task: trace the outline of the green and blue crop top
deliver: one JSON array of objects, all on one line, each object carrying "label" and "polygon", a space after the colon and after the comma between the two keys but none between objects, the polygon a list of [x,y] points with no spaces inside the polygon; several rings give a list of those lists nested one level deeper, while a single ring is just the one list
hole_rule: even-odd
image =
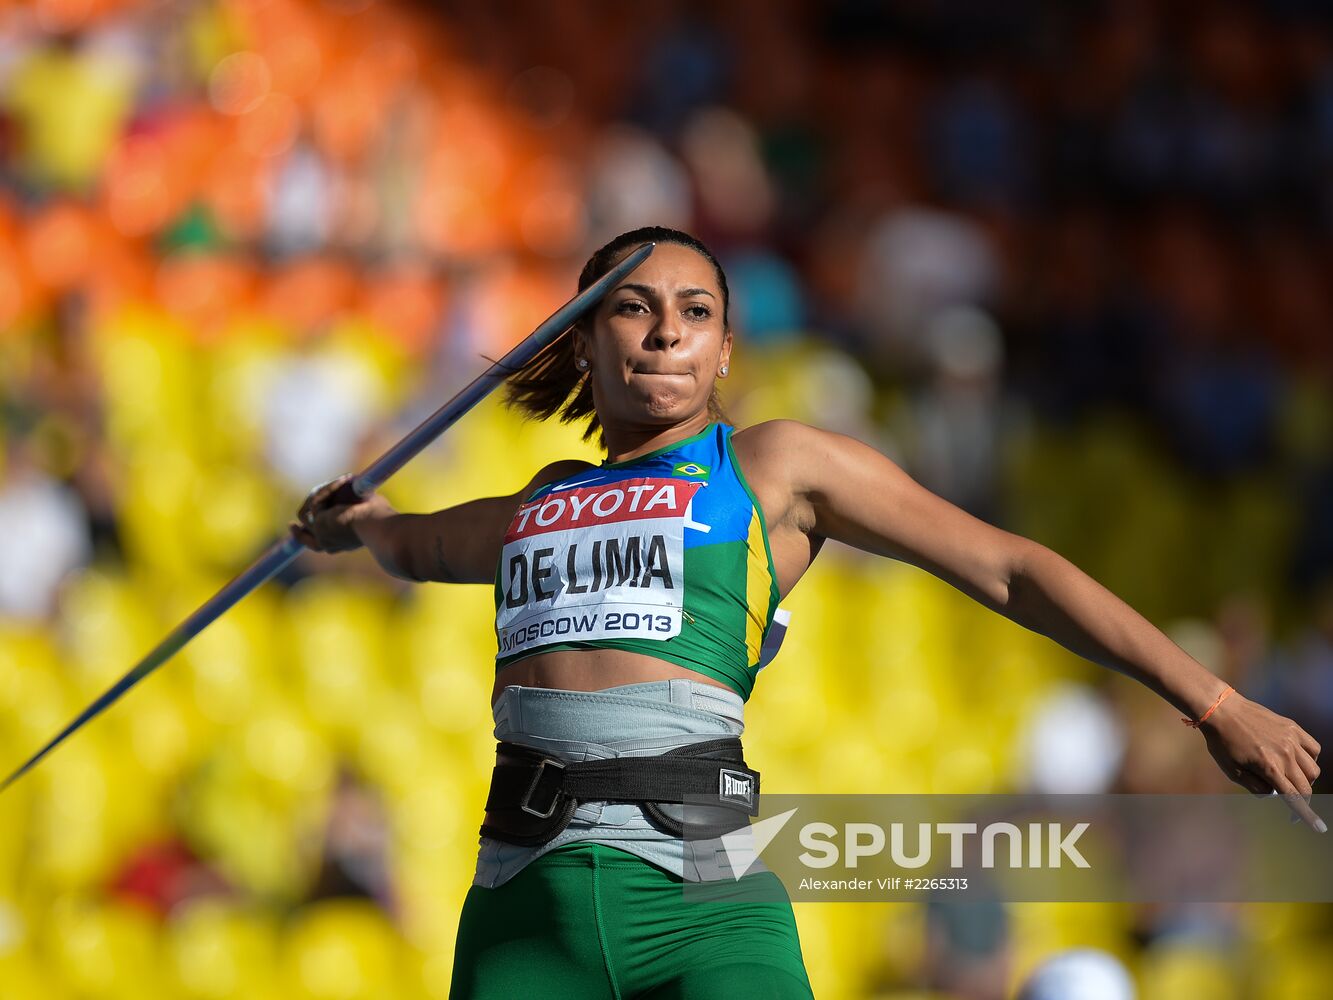
[{"label": "green and blue crop top", "polygon": [[730,438],[734,427],[717,421],[691,437],[636,458],[588,469],[540,487],[518,508],[507,531],[495,579],[497,670],[537,652],[615,647],[654,656],[719,680],[748,700],[759,671],[777,653],[789,616],[778,608],[779,592],[763,511],[740,470]]}]

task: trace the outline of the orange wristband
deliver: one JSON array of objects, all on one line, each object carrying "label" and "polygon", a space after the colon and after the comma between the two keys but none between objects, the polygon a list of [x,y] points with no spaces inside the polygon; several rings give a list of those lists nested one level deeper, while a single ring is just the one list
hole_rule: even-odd
[{"label": "orange wristband", "polygon": [[1188,726],[1197,728],[1202,725],[1228,695],[1235,690],[1232,686],[1228,685],[1226,689],[1221,693],[1215,701],[1201,717],[1198,721],[1193,721],[1188,718],[1182,717],[1181,721]]}]

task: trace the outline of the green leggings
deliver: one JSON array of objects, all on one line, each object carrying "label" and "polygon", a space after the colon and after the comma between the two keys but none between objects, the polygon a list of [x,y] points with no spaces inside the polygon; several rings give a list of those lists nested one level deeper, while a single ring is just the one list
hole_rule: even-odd
[{"label": "green leggings", "polygon": [[507,1000],[517,997],[581,1000],[698,1000],[708,998],[785,1000],[812,997],[790,901],[772,871],[752,872],[740,881],[778,894],[782,901],[697,902],[683,897],[681,879],[630,853],[598,843],[578,842],[561,846],[537,858],[506,883],[494,888],[470,887],[460,917],[450,1000]]}]

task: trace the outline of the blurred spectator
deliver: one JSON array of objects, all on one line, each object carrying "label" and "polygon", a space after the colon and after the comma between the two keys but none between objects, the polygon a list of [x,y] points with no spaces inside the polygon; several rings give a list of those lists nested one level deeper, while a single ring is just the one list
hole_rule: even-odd
[{"label": "blurred spectator", "polygon": [[1125,264],[1111,215],[1099,206],[1069,206],[1053,217],[1035,252],[1032,297],[1015,309],[1014,387],[1034,402],[1043,418],[1071,425],[1105,406],[1144,412],[1151,402],[1149,387],[1152,374],[1158,370],[1164,327],[1133,287],[1120,280]]},{"label": "blurred spectator", "polygon": [[946,88],[930,112],[930,134],[926,141],[932,155],[933,177],[941,192],[952,202],[975,207],[987,206],[1020,209],[1032,195],[1031,138],[1022,108],[1000,80],[964,77]]},{"label": "blurred spectator", "polygon": [[890,213],[876,223],[871,232],[859,268],[856,292],[858,314],[870,339],[863,347],[879,374],[918,376],[927,366],[929,359],[925,331],[937,312],[952,305],[984,305],[993,293],[999,270],[994,251],[981,227],[964,216],[936,209],[912,207]]},{"label": "blurred spectator", "polygon": [[680,140],[681,151],[695,178],[701,229],[733,238],[752,238],[765,233],[775,210],[775,193],[760,155],[759,138],[753,126],[739,114],[724,108],[705,108],[693,114],[685,124]]},{"label": "blurred spectator", "polygon": [[68,573],[86,564],[92,555],[92,539],[85,510],[75,491],[45,473],[37,463],[29,442],[22,438],[10,438],[3,467],[5,476],[0,485],[0,524],[7,526],[0,534],[0,616],[39,622],[53,613],[59,587]]},{"label": "blurred spectator", "polygon": [[724,262],[733,299],[732,325],[747,342],[759,346],[798,336],[805,324],[805,311],[799,277],[785,260],[769,251],[760,249],[752,249],[729,256]]},{"label": "blurred spectator", "polygon": [[588,209],[592,222],[592,242],[600,246],[619,233],[650,224],[678,228],[688,225],[691,208],[691,195],[688,176],[679,162],[648,132],[622,124],[611,126],[601,132],[594,145],[588,176]]},{"label": "blurred spectator", "polygon": [[312,146],[301,142],[293,149],[281,168],[275,172],[268,201],[268,240],[271,250],[279,257],[318,250],[327,242],[330,225],[328,207],[332,200],[330,171],[324,160]]},{"label": "blurred spectator", "polygon": [[1157,220],[1144,241],[1142,262],[1152,297],[1171,330],[1156,378],[1157,404],[1164,426],[1183,458],[1195,470],[1211,477],[1224,477],[1265,465],[1271,457],[1280,380],[1271,354],[1260,340],[1243,329],[1238,256],[1216,231],[1192,213],[1168,214]]},{"label": "blurred spectator", "polygon": [[268,459],[276,473],[290,490],[304,494],[316,485],[352,468],[360,438],[370,427],[379,407],[380,385],[364,359],[348,351],[327,345],[303,352],[288,354],[273,370],[262,392]]},{"label": "blurred spectator", "polygon": [[397,906],[390,872],[389,831],[384,810],[373,788],[358,780],[353,772],[345,767],[340,770],[334,787],[324,834],[319,872],[306,898],[307,904],[322,899],[344,897],[364,897],[374,901],[390,914],[395,914]]},{"label": "blurred spectator", "polygon": [[957,1000],[1005,1000],[1012,973],[1013,956],[1008,914],[1005,905],[989,890],[974,885],[965,899],[944,891],[931,895],[926,905],[926,941],[922,964],[923,985]]},{"label": "blurred spectator", "polygon": [[[692,110],[718,101],[725,94],[731,62],[731,47],[709,18],[696,16],[688,9],[693,4],[660,4],[645,9],[642,26],[648,28],[645,50],[635,69],[637,77],[628,116],[663,137],[672,137]],[[672,86],[661,86],[668,79]]]},{"label": "blurred spectator", "polygon": [[995,322],[983,311],[965,305],[942,309],[928,319],[923,334],[932,375],[914,394],[913,433],[916,449],[911,471],[927,488],[978,517],[993,523],[999,521],[998,492],[1001,441],[1008,436],[1012,414],[1007,412],[1002,387],[1002,340]]},{"label": "blurred spectator", "polygon": [[53,187],[84,191],[91,189],[103,170],[107,156],[132,110],[138,70],[131,56],[132,48],[119,43],[127,39],[112,28],[84,37],[56,34],[47,45],[30,45],[17,48],[2,89],[3,103],[19,124],[21,137],[20,155],[29,178]]},{"label": "blurred spectator", "polygon": [[222,876],[196,855],[183,841],[174,838],[141,845],[121,866],[111,879],[107,887],[110,895],[141,902],[160,917],[168,917],[176,906],[201,896],[230,894],[234,891]]},{"label": "blurred spectator", "polygon": [[1107,791],[1115,778],[1124,752],[1125,733],[1113,710],[1095,690],[1081,685],[1061,684],[1048,691],[1034,708],[1023,734],[1019,754],[1022,771],[1018,781],[1020,790],[1042,794],[1093,794]]},{"label": "blurred spectator", "polygon": [[1059,954],[1045,960],[1031,974],[1018,993],[1018,1000],[1135,1000],[1137,993],[1133,981],[1124,967],[1115,957],[1101,950],[1090,948],[1076,948]]}]

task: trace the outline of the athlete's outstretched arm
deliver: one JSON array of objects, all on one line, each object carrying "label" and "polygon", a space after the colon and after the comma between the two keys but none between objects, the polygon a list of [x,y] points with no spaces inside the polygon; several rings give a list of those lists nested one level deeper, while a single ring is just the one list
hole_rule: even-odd
[{"label": "athlete's outstretched arm", "polygon": [[349,477],[339,477],[312,493],[289,528],[303,544],[317,551],[338,552],[366,546],[384,570],[394,576],[415,582],[486,583],[493,582],[505,532],[519,504],[537,487],[592,466],[581,460],[564,460],[546,466],[515,494],[475,499],[431,513],[399,513],[379,494],[369,495],[356,504],[328,505],[327,501]]},{"label": "athlete's outstretched arm", "polygon": [[[767,454],[791,456],[781,464],[798,524],[809,526],[809,532],[919,566],[1021,625],[1049,637],[1083,657],[1141,681],[1192,719],[1198,719],[1228,686],[1113,593],[1057,553],[1039,543],[988,524],[922,487],[886,456],[858,440],[793,421],[774,421],[768,429]],[[1233,691],[1201,726],[1209,751],[1228,778],[1260,795],[1271,791],[1308,798],[1318,773],[1319,743],[1296,723]],[[1324,826],[1302,800],[1292,805],[1314,827]]]}]

